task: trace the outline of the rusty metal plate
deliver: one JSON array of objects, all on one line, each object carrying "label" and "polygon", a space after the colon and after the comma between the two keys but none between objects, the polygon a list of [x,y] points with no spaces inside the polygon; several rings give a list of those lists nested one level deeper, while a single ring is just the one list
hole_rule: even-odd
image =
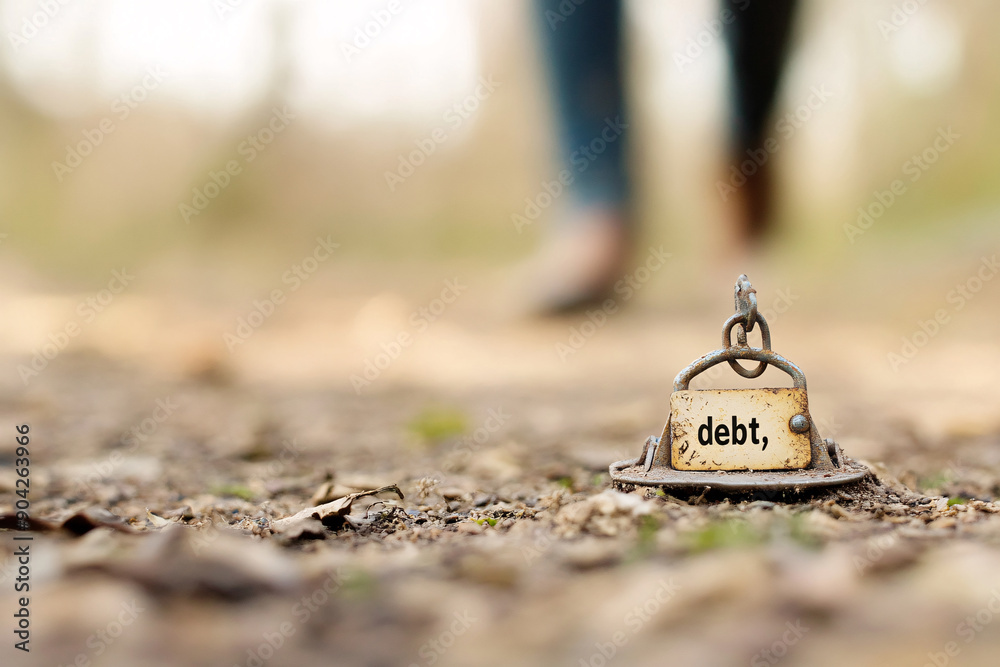
[{"label": "rusty metal plate", "polygon": [[811,448],[808,426],[801,432],[793,431],[789,421],[796,415],[808,416],[806,391],[803,387],[729,390],[676,390],[670,396],[671,466],[678,471],[750,471],[803,469],[810,464]]},{"label": "rusty metal plate", "polygon": [[808,469],[804,470],[761,472],[679,471],[655,465],[648,472],[637,458],[613,463],[610,467],[611,478],[620,483],[656,486],[677,490],[699,491],[708,488],[722,491],[743,492],[766,491],[794,491],[811,488],[836,486],[857,482],[870,473],[867,468],[852,460],[842,461],[839,467],[830,471]]}]

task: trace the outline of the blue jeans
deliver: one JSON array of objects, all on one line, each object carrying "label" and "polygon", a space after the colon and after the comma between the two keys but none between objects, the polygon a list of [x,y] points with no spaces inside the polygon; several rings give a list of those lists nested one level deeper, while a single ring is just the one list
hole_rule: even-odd
[{"label": "blue jeans", "polygon": [[[536,0],[536,10],[554,96],[562,168],[573,176],[573,201],[581,205],[598,205],[625,211],[628,207],[630,188],[626,159],[628,116],[625,109],[622,50],[622,9],[620,0]],[[722,0],[723,9],[732,13],[732,20],[724,23],[732,75],[731,98],[732,148],[735,155],[743,155],[745,150],[757,148],[766,137],[765,126],[770,115],[780,77],[797,0]]]}]

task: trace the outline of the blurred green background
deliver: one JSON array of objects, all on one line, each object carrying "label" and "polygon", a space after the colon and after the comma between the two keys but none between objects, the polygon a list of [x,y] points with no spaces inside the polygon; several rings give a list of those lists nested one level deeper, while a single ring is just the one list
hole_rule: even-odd
[{"label": "blurred green background", "polygon": [[[341,247],[315,283],[329,293],[432,292],[454,265],[503,287],[512,269],[533,252],[559,201],[520,234],[512,220],[556,173],[549,102],[528,2],[468,2],[388,3],[252,2],[45,2],[2,0],[0,18],[5,38],[0,58],[0,263],[13,291],[84,294],[104,287],[113,268],[127,267],[138,276],[132,291],[169,292],[241,308],[328,234]],[[641,238],[636,252],[661,243],[673,256],[668,269],[655,275],[637,303],[696,306],[708,294],[718,294],[740,272],[771,275],[819,295],[840,295],[848,308],[893,320],[901,332],[930,309],[996,245],[995,218],[1000,207],[999,46],[993,35],[1000,7],[984,1],[949,3],[811,0],[802,5],[774,123],[779,233],[755,251],[732,253],[720,184],[731,175],[725,151],[727,75],[722,40],[709,33],[716,3],[642,0],[627,4],[633,139],[630,158],[637,183]],[[240,171],[187,222],[182,210],[234,159]],[[266,129],[276,108],[295,117],[247,162],[246,141]],[[862,235],[850,233],[862,208],[875,211],[896,178],[906,187]],[[437,133],[443,137],[401,183],[386,179]],[[914,170],[912,157],[931,150],[940,131],[958,137],[925,169]],[[806,106],[817,88],[829,93],[813,110]],[[497,84],[481,99],[474,98],[481,80]],[[29,335],[13,347],[28,352]]]},{"label": "blurred green background", "polygon": [[[0,6],[5,43],[0,55],[0,202],[5,260],[65,283],[102,277],[111,265],[141,266],[193,257],[219,264],[248,259],[258,269],[279,268],[319,233],[334,233],[346,257],[382,262],[471,258],[488,266],[502,266],[529,252],[539,228],[517,235],[510,219],[553,173],[544,83],[538,70],[536,41],[525,3],[454,2],[405,4],[356,54],[346,49],[383,4],[296,2],[171,3],[106,1],[61,4],[42,22],[43,2],[5,0]],[[990,2],[909,3],[815,0],[804,5],[778,114],[794,113],[814,86],[825,85],[832,95],[790,136],[779,135],[783,236],[775,242],[778,257],[793,256],[809,265],[848,264],[901,253],[911,246],[954,247],[992,240],[997,196],[1000,44],[992,37],[1000,9]],[[697,268],[713,251],[721,205],[715,184],[729,167],[722,161],[724,66],[721,40],[714,40],[682,71],[674,60],[717,10],[711,2],[646,2],[629,4],[635,140],[633,163],[640,180],[643,231]],[[187,225],[177,208],[236,154],[239,143],[262,128],[275,105],[289,107],[296,120]],[[905,161],[929,147],[940,127],[951,127],[961,138],[861,237],[850,244],[843,228],[901,173]],[[444,127],[448,138],[393,192],[384,175],[437,127]],[[501,84],[455,128],[444,120],[449,109],[474,92],[480,75]],[[54,167],[108,118],[114,127],[75,168],[60,176]],[[167,74],[138,92],[150,66]]]}]

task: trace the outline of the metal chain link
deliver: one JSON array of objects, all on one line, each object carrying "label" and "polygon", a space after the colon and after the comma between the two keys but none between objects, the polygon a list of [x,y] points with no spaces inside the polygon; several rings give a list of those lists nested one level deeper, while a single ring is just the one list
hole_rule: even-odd
[{"label": "metal chain link", "polygon": [[743,314],[745,318],[743,323],[746,333],[752,332],[757,318],[757,302],[756,291],[752,286],[746,274],[741,274],[738,278],[734,290],[735,309],[737,313]]},{"label": "metal chain link", "polygon": [[[771,350],[771,344],[769,328],[765,319],[757,310],[757,304],[756,291],[745,274],[741,274],[738,278],[734,290],[734,297],[736,313],[728,319],[724,325],[722,335],[724,348],[732,348],[731,333],[733,327],[737,326],[737,347],[749,347],[747,335],[758,322],[761,330],[762,348],[756,349]],[[729,364],[734,371],[741,376],[750,379],[759,377],[767,367],[767,362],[762,361],[753,369],[744,368],[737,360],[728,360]]]}]

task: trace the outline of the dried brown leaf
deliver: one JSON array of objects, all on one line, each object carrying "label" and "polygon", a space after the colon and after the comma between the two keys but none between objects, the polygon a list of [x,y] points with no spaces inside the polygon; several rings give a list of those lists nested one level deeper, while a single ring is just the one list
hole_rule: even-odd
[{"label": "dried brown leaf", "polygon": [[352,493],[333,501],[320,505],[302,510],[291,517],[280,519],[271,523],[272,529],[280,533],[290,530],[299,522],[304,519],[312,519],[320,521],[323,525],[332,530],[338,530],[346,524],[345,517],[350,513],[353,503],[360,498],[377,495],[386,492],[393,492],[401,499],[405,498],[398,486],[394,484],[385,486],[372,490]]}]

